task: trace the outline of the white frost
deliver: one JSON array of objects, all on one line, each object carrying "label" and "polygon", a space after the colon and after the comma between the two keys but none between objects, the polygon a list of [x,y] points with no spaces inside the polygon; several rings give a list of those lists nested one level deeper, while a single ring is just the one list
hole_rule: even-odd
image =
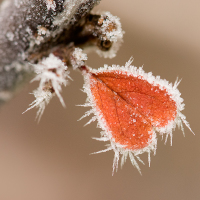
[{"label": "white frost", "polygon": [[62,90],[62,85],[66,86],[68,82],[65,78],[70,78],[68,74],[67,68],[61,60],[57,57],[52,54],[50,54],[47,58],[43,59],[41,63],[34,65],[34,70],[37,75],[36,76],[31,82],[36,81],[40,81],[40,83],[38,89],[33,92],[34,95],[36,99],[25,112],[35,107],[39,108],[37,115],[40,119],[44,111],[46,105],[47,105],[55,92],[64,108],[65,104],[63,99],[60,93]]},{"label": "white frost", "polygon": [[79,48],[75,48],[73,54],[72,52],[71,63],[74,70],[77,69],[77,68],[85,65],[85,61],[88,59],[87,54],[83,53],[83,50]]},{"label": "white frost", "polygon": [[40,88],[37,88],[39,89],[33,91],[33,96],[34,94],[35,100],[28,106],[30,106],[27,110],[22,113],[24,113],[31,109],[35,107],[38,108],[38,109],[36,116],[36,120],[37,118],[39,123],[40,120],[42,115],[43,115],[46,105],[49,104],[49,103],[52,98],[54,94],[53,94],[49,91],[45,91]]},{"label": "white frost", "polygon": [[56,8],[56,4],[54,0],[46,0],[46,5],[48,10],[52,9],[54,12]]}]

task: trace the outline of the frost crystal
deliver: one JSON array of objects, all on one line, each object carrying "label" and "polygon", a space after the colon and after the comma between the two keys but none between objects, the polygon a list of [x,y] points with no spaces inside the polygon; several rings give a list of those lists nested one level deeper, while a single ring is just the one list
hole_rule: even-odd
[{"label": "frost crystal", "polygon": [[32,41],[32,45],[34,45],[35,42],[38,46],[39,45],[41,44],[41,41],[42,43],[45,39],[45,38],[50,36],[50,31],[46,28],[40,25],[37,27],[38,32],[38,36],[36,37],[34,41]]},{"label": "frost crystal", "polygon": [[56,7],[55,1],[53,0],[46,0],[47,9],[50,10],[51,9],[55,11]]},{"label": "frost crystal", "polygon": [[50,101],[54,94],[50,91],[46,90],[41,90],[43,89],[39,88],[38,89],[33,91],[33,95],[34,95],[36,99],[30,104],[30,106],[24,113],[31,109],[35,107],[38,108],[37,115],[36,114],[36,119],[38,119],[38,123],[40,121],[41,117],[44,112],[46,106]]},{"label": "frost crystal", "polygon": [[64,108],[65,104],[63,99],[60,93],[62,90],[61,85],[67,86],[67,82],[66,78],[70,78],[67,71],[67,66],[65,66],[63,62],[57,57],[52,54],[50,54],[48,58],[43,59],[41,63],[34,65],[34,70],[37,75],[36,76],[31,82],[36,81],[40,81],[40,83],[38,89],[33,92],[34,95],[36,99],[25,112],[35,107],[39,108],[37,115],[37,117],[41,118],[41,116],[43,113],[46,105],[47,105],[55,92]]},{"label": "frost crystal", "polygon": [[82,66],[85,65],[85,62],[83,62],[87,60],[87,54],[83,53],[83,50],[79,48],[75,48],[74,52],[72,53],[71,62],[72,66],[74,70],[77,69],[77,68]]}]

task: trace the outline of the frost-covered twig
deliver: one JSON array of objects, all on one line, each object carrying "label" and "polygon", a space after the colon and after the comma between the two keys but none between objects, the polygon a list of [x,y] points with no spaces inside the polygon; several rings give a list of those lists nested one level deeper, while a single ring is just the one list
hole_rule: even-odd
[{"label": "frost-covered twig", "polygon": [[[122,40],[123,32],[118,18],[113,16],[108,12],[100,14],[90,14],[90,11],[100,0],[7,0],[1,5],[0,22],[0,100],[5,101],[13,95],[14,89],[18,87],[19,83],[24,81],[27,75],[38,74],[34,80],[40,80],[40,87],[32,93],[36,96],[36,102],[32,104],[30,108],[35,107],[41,108],[38,102],[41,102],[42,108],[50,101],[49,95],[45,94],[50,91],[45,89],[47,85],[51,85],[50,89],[58,96],[63,106],[64,102],[60,94],[62,84],[65,84],[65,78],[56,71],[52,73],[48,69],[54,69],[58,70],[59,68],[51,66],[55,61],[54,57],[68,67],[72,66],[74,69],[84,65],[84,61],[87,60],[87,55],[81,51],[87,47],[95,47],[98,53],[106,57],[114,57]],[[48,78],[47,75],[55,77]],[[48,61],[48,65],[43,63]],[[45,97],[42,102],[42,96]],[[103,53],[105,50],[108,54]],[[45,100],[47,97],[48,101]]]},{"label": "frost-covered twig", "polygon": [[27,75],[32,73],[31,67],[27,62],[36,63],[46,57],[59,45],[68,45],[71,41],[76,41],[82,26],[83,26],[90,11],[100,0],[24,0],[6,0],[1,4],[0,17],[0,102],[5,101],[11,97],[16,88],[26,79]]}]

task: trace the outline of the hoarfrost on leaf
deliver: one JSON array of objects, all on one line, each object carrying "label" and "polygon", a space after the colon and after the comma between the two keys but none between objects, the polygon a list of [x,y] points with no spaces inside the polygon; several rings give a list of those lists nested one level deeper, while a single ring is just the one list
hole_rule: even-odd
[{"label": "hoarfrost on leaf", "polygon": [[112,149],[114,152],[113,171],[118,168],[118,163],[120,155],[122,155],[121,166],[125,161],[128,155],[129,156],[132,164],[141,172],[136,160],[143,163],[143,161],[139,158],[139,154],[148,153],[149,167],[150,165],[150,153],[153,152],[155,154],[157,146],[157,133],[162,135],[166,134],[166,141],[169,135],[172,142],[172,132],[178,124],[183,132],[182,122],[192,131],[184,116],[181,112],[184,108],[183,100],[180,96],[181,94],[177,88],[178,81],[175,82],[174,86],[167,81],[153,76],[152,73],[145,73],[142,68],[137,68],[131,65],[133,59],[131,59],[123,66],[112,65],[112,67],[106,66],[97,70],[89,68],[83,71],[83,74],[85,79],[84,90],[88,97],[87,103],[92,106],[92,110],[86,113],[83,117],[88,116],[92,113],[95,115],[89,122],[93,121],[93,118],[98,120],[98,127],[102,128],[100,141],[105,141],[109,140],[110,144],[107,149],[99,152],[104,152]]}]

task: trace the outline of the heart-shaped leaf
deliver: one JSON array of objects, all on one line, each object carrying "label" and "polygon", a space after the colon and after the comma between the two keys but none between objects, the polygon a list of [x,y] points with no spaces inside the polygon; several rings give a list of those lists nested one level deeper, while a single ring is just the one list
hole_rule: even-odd
[{"label": "heart-shaped leaf", "polygon": [[150,73],[145,73],[142,69],[131,66],[131,60],[126,63],[125,67],[121,67],[113,65],[112,67],[105,66],[96,71],[88,68],[82,71],[85,76],[85,83],[84,87],[85,91],[88,95],[88,105],[92,106],[92,110],[85,115],[84,117],[89,115],[90,113],[94,113],[98,121],[98,125],[103,129],[102,136],[99,140],[110,140],[111,144],[107,150],[114,149],[115,155],[113,169],[117,168],[117,164],[119,159],[119,154],[123,154],[122,161],[122,165],[128,154],[131,159],[131,163],[139,169],[134,157],[136,157],[141,161],[137,156],[142,153],[147,152],[149,153],[149,163],[150,161],[150,152],[156,150],[157,139],[156,132],[158,132],[163,135],[165,133],[172,137],[172,131],[176,126],[176,124],[182,128],[182,120],[191,131],[188,123],[185,119],[185,117],[181,112],[184,107],[183,101],[177,88],[178,82],[176,82],[173,86],[165,80],[161,80],[160,77],[155,77]]}]

